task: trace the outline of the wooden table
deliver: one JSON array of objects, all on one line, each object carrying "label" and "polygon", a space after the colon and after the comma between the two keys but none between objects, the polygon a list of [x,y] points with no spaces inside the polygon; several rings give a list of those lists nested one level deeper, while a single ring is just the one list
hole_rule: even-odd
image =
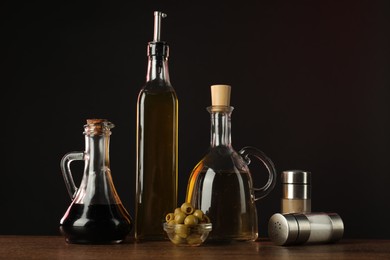
[{"label": "wooden table", "polygon": [[0,236],[0,259],[68,259],[72,260],[83,259],[107,259],[111,260],[120,259],[215,259],[223,260],[230,259],[284,259],[330,259],[334,260],[339,259],[375,259],[379,260],[386,259],[390,259],[390,240],[342,240],[335,244],[321,245],[310,245],[285,247],[273,245],[269,240],[260,240],[256,242],[245,242],[233,243],[226,245],[211,245],[207,244],[197,247],[177,247],[168,241],[154,242],[135,243],[130,240],[122,244],[114,245],[82,245],[66,244],[63,237],[57,236]]}]

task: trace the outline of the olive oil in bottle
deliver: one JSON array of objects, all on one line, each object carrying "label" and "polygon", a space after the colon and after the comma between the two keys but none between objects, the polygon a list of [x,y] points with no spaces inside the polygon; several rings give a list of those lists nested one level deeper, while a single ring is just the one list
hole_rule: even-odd
[{"label": "olive oil in bottle", "polygon": [[160,40],[161,19],[167,15],[156,11],[154,15],[154,40],[148,43],[148,67],[146,83],[139,93],[137,105],[137,144],[135,214],[135,237],[137,241],[162,240],[166,238],[162,225],[165,220],[165,215],[175,209],[177,204],[178,128],[178,99],[169,79],[168,64],[169,49],[167,43]]},{"label": "olive oil in bottle", "polygon": [[[276,171],[273,162],[259,149],[247,146],[237,152],[232,146],[231,133],[231,116],[233,108],[230,104],[231,85],[211,85],[211,91],[212,105],[207,108],[211,118],[210,146],[208,151],[205,155],[193,169],[189,178],[187,186],[186,202],[191,203],[194,207],[202,210],[209,218],[212,224],[212,231],[207,238],[207,242],[211,242],[254,241],[258,238],[258,221],[257,208],[255,202],[266,196],[274,188],[276,180]],[[252,158],[262,162],[268,172],[268,181],[262,188],[253,187],[252,175],[248,166]]]}]

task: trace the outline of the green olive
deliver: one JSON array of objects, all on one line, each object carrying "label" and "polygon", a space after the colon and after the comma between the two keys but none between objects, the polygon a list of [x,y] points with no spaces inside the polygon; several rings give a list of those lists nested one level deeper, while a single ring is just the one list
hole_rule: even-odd
[{"label": "green olive", "polygon": [[184,223],[186,225],[197,225],[198,223],[198,218],[196,216],[192,215],[189,215],[185,218]]},{"label": "green olive", "polygon": [[183,224],[186,217],[186,214],[182,212],[179,213],[174,216],[174,221],[175,219],[176,224]]},{"label": "green olive", "polygon": [[168,222],[174,219],[174,217],[175,217],[173,213],[169,213],[167,214],[165,220],[166,218],[166,222]]},{"label": "green olive", "polygon": [[180,244],[184,242],[184,239],[177,234],[175,234],[171,240],[174,244]]},{"label": "green olive", "polygon": [[181,206],[181,211],[188,215],[192,214],[194,211],[194,210],[193,206],[189,203],[183,203]]},{"label": "green olive", "polygon": [[200,222],[203,218],[203,216],[204,214],[202,210],[196,209],[193,214],[193,216],[195,216]]},{"label": "green olive", "polygon": [[177,235],[182,238],[187,238],[188,234],[189,236],[189,231],[190,231],[188,227],[185,225],[180,224],[175,226],[175,231],[176,235]]},{"label": "green olive", "polygon": [[172,219],[168,222],[166,223],[170,226],[172,226],[176,224],[176,221],[173,219]]},{"label": "green olive", "polygon": [[204,214],[202,219],[201,223],[210,223],[211,222],[209,217],[208,216]]},{"label": "green olive", "polygon": [[176,208],[174,211],[174,215],[178,215],[177,214],[182,212],[181,209],[182,208]]},{"label": "green olive", "polygon": [[202,242],[202,241],[199,234],[191,234],[191,235],[187,237],[187,243],[193,245],[197,244],[201,244]]}]

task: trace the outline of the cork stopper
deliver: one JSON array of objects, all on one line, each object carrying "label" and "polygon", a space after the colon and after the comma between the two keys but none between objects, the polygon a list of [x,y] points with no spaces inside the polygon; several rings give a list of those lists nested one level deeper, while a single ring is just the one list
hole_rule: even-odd
[{"label": "cork stopper", "polygon": [[230,106],[230,100],[231,86],[229,85],[212,85],[211,88],[211,92],[212,106]]},{"label": "cork stopper", "polygon": [[94,135],[111,134],[110,129],[114,127],[114,124],[113,124],[106,119],[87,119],[87,124],[83,127],[85,128],[85,132],[84,133],[88,135]]},{"label": "cork stopper", "polygon": [[107,119],[87,119],[86,122],[87,120],[87,124],[98,124],[103,122],[107,122]]}]

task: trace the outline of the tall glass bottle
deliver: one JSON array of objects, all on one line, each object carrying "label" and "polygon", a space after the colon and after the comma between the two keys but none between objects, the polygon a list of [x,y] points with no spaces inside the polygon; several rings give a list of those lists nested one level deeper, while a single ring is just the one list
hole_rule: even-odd
[{"label": "tall glass bottle", "polygon": [[165,236],[162,225],[165,220],[165,215],[173,210],[177,205],[178,128],[178,100],[175,91],[170,82],[168,68],[168,59],[169,49],[167,43],[160,40],[160,30],[161,18],[167,15],[160,12],[154,12],[154,40],[148,43],[148,65],[146,83],[139,93],[137,105],[137,153],[136,170],[135,237],[137,241],[148,240],[164,240]]}]

